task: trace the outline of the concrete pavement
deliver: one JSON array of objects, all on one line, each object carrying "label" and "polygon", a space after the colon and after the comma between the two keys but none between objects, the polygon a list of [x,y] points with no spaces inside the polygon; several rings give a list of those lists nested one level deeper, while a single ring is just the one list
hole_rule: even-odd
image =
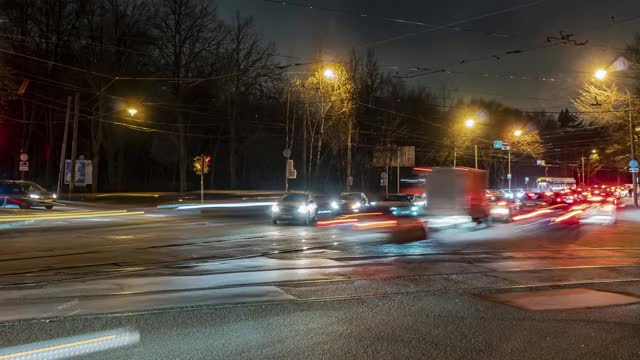
[{"label": "concrete pavement", "polygon": [[[47,229],[7,230],[0,233],[4,245],[0,250],[0,331],[5,345],[126,325],[140,330],[144,340],[139,346],[109,354],[113,358],[178,358],[245,357],[272,358],[292,357],[329,358],[435,357],[440,358],[540,358],[557,354],[556,358],[597,358],[613,348],[622,357],[634,355],[629,345],[638,323],[631,321],[640,295],[640,222],[635,210],[626,209],[615,226],[551,226],[547,219],[499,225],[479,231],[441,231],[422,241],[400,244],[350,231],[289,225],[272,226],[266,217],[232,217],[214,213],[160,211],[116,221],[97,222],[97,226],[59,226],[57,232]],[[583,288],[626,293],[630,304],[586,310],[571,310],[541,315],[492,301],[490,294]],[[611,338],[594,333],[599,325],[617,316],[622,320],[608,324]],[[526,341],[550,341],[547,349],[532,352]],[[590,346],[586,355],[575,344]],[[567,341],[566,334],[577,335]]]}]

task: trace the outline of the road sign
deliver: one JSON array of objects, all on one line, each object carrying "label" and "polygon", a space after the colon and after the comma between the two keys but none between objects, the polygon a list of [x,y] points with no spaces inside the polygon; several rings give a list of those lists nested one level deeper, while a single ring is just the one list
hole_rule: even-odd
[{"label": "road sign", "polygon": [[29,169],[29,162],[25,161],[21,161],[19,165],[19,171],[24,172],[28,171]]},{"label": "road sign", "polygon": [[512,174],[507,174],[507,178],[508,180],[512,179]]},{"label": "road sign", "polygon": [[502,147],[502,141],[500,140],[495,140],[494,139],[493,144],[494,149],[501,149]]},{"label": "road sign", "polygon": [[286,166],[287,166],[286,170],[287,174],[287,178],[292,179],[298,178],[297,177],[297,172],[294,167],[294,160],[289,159]]},{"label": "road sign", "polygon": [[289,148],[285,148],[282,153],[285,158],[289,158],[291,154],[291,150]]},{"label": "road sign", "polygon": [[510,150],[510,146],[506,143],[503,143],[502,147],[501,149],[505,151],[506,151]]},{"label": "road sign", "polygon": [[629,172],[632,173],[639,173],[639,168],[635,167],[635,168],[633,167],[629,169]]},{"label": "road sign", "polygon": [[388,174],[386,172],[382,172],[380,176],[382,180],[383,179],[387,179],[388,178]]},{"label": "road sign", "polygon": [[23,162],[27,162],[29,159],[29,157],[27,153],[21,153],[19,157],[20,161]]},{"label": "road sign", "polygon": [[632,168],[638,168],[640,164],[639,163],[637,160],[633,159],[629,162],[629,167]]},{"label": "road sign", "polygon": [[[92,160],[76,160],[76,166],[75,185],[83,186],[92,184]],[[71,160],[66,159],[65,162],[65,170],[64,183],[69,185],[71,177]]]}]

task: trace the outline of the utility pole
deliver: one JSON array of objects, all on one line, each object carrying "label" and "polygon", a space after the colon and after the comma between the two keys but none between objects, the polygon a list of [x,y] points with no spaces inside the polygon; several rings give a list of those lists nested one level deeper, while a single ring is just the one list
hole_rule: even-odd
[{"label": "utility pole", "polygon": [[201,170],[202,168],[200,179],[200,185],[201,199],[201,203],[204,203],[204,183],[205,165],[206,167],[205,160],[205,154],[202,154],[201,157]]},{"label": "utility pole", "polygon": [[71,198],[71,194],[75,191],[75,176],[76,166],[77,144],[78,127],[79,111],[79,105],[80,97],[79,93],[75,93],[75,102],[74,111],[75,109],[73,124],[72,148],[71,151],[71,169],[69,189],[69,199]]},{"label": "utility pole", "polygon": [[475,169],[478,169],[478,148],[477,144],[474,145],[475,159]]},{"label": "utility pole", "polygon": [[[631,111],[632,105],[630,94],[628,88],[626,90],[628,99],[629,107],[628,115],[629,123],[629,130],[631,153],[631,160],[636,160],[635,151],[635,141],[634,130]],[[637,173],[631,173],[632,177],[634,206],[637,208],[638,206],[638,180]]]},{"label": "utility pole", "polygon": [[454,154],[453,165],[454,169],[456,167],[457,159],[457,152],[455,148],[454,149]]},{"label": "utility pole", "polygon": [[397,161],[396,159],[397,165],[397,193],[400,193],[400,149],[401,148],[397,147]]},{"label": "utility pole", "polygon": [[511,191],[512,176],[511,173],[511,153],[510,148],[509,146],[508,155],[508,172],[507,176],[508,178],[508,187],[510,193]]},{"label": "utility pole", "polygon": [[289,116],[290,94],[290,86],[287,90],[286,118],[286,122],[285,133],[286,131],[285,140],[285,148],[283,152],[285,159],[285,192],[288,192],[288,188],[289,166],[289,161],[291,153],[289,146]]},{"label": "utility pole", "polygon": [[585,159],[583,151],[581,156],[582,168],[582,172],[581,170],[582,176],[582,186],[584,187],[586,182],[585,181]]},{"label": "utility pole", "polygon": [[59,172],[57,186],[57,195],[60,196],[62,189],[62,185],[64,182],[64,172],[67,142],[70,117],[72,97],[68,95],[67,100],[67,106],[65,118],[65,122],[63,138],[61,150],[59,168]]}]

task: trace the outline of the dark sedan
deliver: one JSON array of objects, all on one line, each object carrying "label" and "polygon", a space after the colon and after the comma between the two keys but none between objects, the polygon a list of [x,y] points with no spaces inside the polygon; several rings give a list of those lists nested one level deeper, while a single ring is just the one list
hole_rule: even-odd
[{"label": "dark sedan", "polygon": [[43,207],[47,209],[52,209],[56,198],[56,194],[50,193],[35,182],[19,180],[0,180],[0,201],[2,201],[4,205],[10,204],[17,205],[21,208],[26,209],[33,207]]}]

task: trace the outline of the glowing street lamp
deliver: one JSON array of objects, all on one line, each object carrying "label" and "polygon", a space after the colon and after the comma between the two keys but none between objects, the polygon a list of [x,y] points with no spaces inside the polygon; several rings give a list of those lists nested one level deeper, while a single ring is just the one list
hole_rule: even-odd
[{"label": "glowing street lamp", "polygon": [[132,117],[134,117],[138,112],[138,110],[134,108],[128,108],[127,111],[130,115]]},{"label": "glowing street lamp", "polygon": [[596,154],[598,152],[597,149],[592,149],[591,153],[592,151],[592,154]]},{"label": "glowing street lamp", "polygon": [[465,122],[465,126],[468,128],[472,128],[475,124],[475,120],[472,118],[468,118]]},{"label": "glowing street lamp", "polygon": [[519,137],[523,134],[523,131],[519,129],[514,131],[514,136]]},{"label": "glowing street lamp", "polygon": [[326,68],[323,72],[324,77],[328,79],[332,79],[336,77],[334,70],[330,68]]},{"label": "glowing street lamp", "polygon": [[607,75],[607,71],[603,69],[599,69],[595,71],[594,76],[595,78],[599,80],[603,80]]}]

